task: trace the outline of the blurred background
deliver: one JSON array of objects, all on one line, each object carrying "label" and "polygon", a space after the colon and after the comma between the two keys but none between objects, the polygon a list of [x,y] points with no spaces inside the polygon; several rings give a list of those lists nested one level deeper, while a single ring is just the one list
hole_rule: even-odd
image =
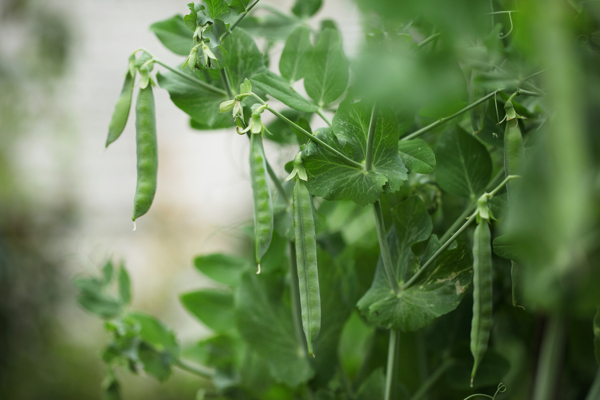
[{"label": "blurred background", "polygon": [[[122,138],[108,149],[104,148],[110,115],[119,94],[129,55],[140,46],[146,48],[173,66],[183,61],[164,48],[148,28],[151,23],[188,11],[184,0],[93,1],[89,0],[1,0],[0,5],[0,399],[99,399],[104,370],[99,351],[109,338],[100,321],[78,307],[71,281],[80,274],[95,274],[106,259],[125,260],[133,283],[133,308],[153,314],[177,331],[181,342],[197,339],[206,330],[180,307],[178,292],[208,285],[191,266],[194,255],[225,250],[233,253],[246,243],[236,227],[251,222],[251,192],[246,160],[248,143],[232,131],[202,132],[189,129],[189,118],[170,101],[166,91],[155,90],[160,164],[157,195],[150,213],[137,221],[137,231],[132,231],[131,216],[136,177],[135,133],[132,115]],[[165,385],[144,377],[123,377],[123,395],[129,399],[194,398],[198,379],[179,371]],[[355,3],[327,0],[315,19],[335,19],[343,35],[347,54],[353,54],[361,36],[359,14]],[[288,12],[294,1],[262,0]],[[275,154],[270,150],[274,165],[283,165],[292,154]],[[270,50],[277,58],[281,47]]]}]

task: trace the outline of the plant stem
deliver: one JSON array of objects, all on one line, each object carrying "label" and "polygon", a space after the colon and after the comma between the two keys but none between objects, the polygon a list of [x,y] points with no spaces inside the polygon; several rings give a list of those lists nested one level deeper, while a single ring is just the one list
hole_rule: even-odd
[{"label": "plant stem", "polygon": [[440,36],[440,33],[435,33],[433,34],[418,44],[418,48],[421,48],[427,44],[431,42],[435,39]]},{"label": "plant stem", "polygon": [[448,360],[444,361],[421,386],[417,391],[411,398],[411,400],[420,400],[438,380],[438,379],[442,377],[446,370],[452,366],[454,362],[453,360]]},{"label": "plant stem", "polygon": [[597,372],[594,380],[586,398],[586,400],[595,400],[600,398],[600,367]]},{"label": "plant stem", "polygon": [[[455,221],[451,226],[444,234],[440,239],[440,242],[445,242],[459,227],[468,216],[475,211],[477,203],[475,200],[469,206]],[[504,175],[504,170],[501,170],[492,180],[486,189],[486,191],[491,189],[497,186]]]},{"label": "plant stem", "polygon": [[390,336],[388,350],[386,377],[385,391],[384,400],[392,400],[392,393],[394,389],[396,380],[397,365],[397,355],[399,344],[400,336],[398,332],[392,329],[390,332]]},{"label": "plant stem", "polygon": [[221,36],[221,41],[223,41],[235,28],[248,14],[257,4],[260,0],[256,0],[242,13],[238,17],[232,24],[230,27],[230,29]]},{"label": "plant stem", "polygon": [[370,119],[369,126],[367,142],[366,154],[365,169],[367,172],[372,169],[373,151],[374,138],[376,129],[378,110],[377,104],[378,103],[374,102]]},{"label": "plant stem", "polygon": [[195,366],[191,365],[186,362],[182,361],[181,359],[177,359],[173,365],[178,367],[183,370],[201,377],[209,379],[214,377],[215,373],[213,369],[201,366]]},{"label": "plant stem", "polygon": [[293,318],[296,338],[303,350],[305,355],[308,356],[308,349],[302,325],[302,319],[301,314],[302,312],[300,302],[298,274],[296,260],[296,251],[294,242],[290,241],[289,245],[290,249],[290,269],[292,305]]},{"label": "plant stem", "polygon": [[[477,210],[469,216],[467,220],[425,263],[401,288],[403,290],[407,289],[414,283],[427,267],[429,267],[442,252],[451,245],[453,241],[475,220],[477,215]],[[493,190],[489,193],[485,193],[481,196],[488,196],[488,199],[492,197],[503,187],[511,180],[520,177],[515,175],[509,175]]]},{"label": "plant stem", "polygon": [[227,94],[230,99],[234,97],[234,92],[231,86],[226,69],[227,68],[224,68],[220,70],[221,79],[226,90]]},{"label": "plant stem", "polygon": [[[220,95],[227,96],[227,92],[224,90],[216,87],[200,80],[192,76],[181,71],[177,68],[175,68],[152,56],[155,62],[179,76],[197,85],[203,89],[216,94]],[[152,55],[152,54],[147,51],[142,49],[144,51]]]},{"label": "plant stem", "polygon": [[538,368],[535,381],[533,400],[550,400],[555,398],[556,388],[559,381],[560,362],[563,351],[563,341],[565,333],[564,327],[565,323],[564,318],[560,315],[555,315],[550,317],[545,330],[540,356],[538,360]]},{"label": "plant stem", "polygon": [[424,127],[417,131],[400,139],[403,140],[409,140],[416,137],[421,135],[435,128],[443,123],[448,121],[466,112],[482,103],[495,95],[503,89],[497,89],[482,98],[451,115],[447,117],[444,117],[436,121],[431,124]]},{"label": "plant stem", "polygon": [[332,122],[323,114],[323,111],[320,107],[317,111],[317,113],[323,120],[323,121],[327,123],[327,125],[331,127],[332,126]]},{"label": "plant stem", "polygon": [[386,231],[380,201],[378,200],[373,204],[374,210],[377,232],[381,255],[383,260],[384,268],[389,282],[392,289],[395,294],[398,294],[400,289],[396,278],[392,263],[389,249],[386,237]]}]

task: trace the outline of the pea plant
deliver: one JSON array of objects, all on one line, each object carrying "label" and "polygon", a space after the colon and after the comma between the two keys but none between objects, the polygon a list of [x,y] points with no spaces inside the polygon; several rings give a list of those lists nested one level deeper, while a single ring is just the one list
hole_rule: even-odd
[{"label": "pea plant", "polygon": [[[81,306],[104,319],[112,338],[102,354],[108,373],[103,386],[106,399],[120,399],[120,374],[144,372],[164,382],[176,367],[199,377],[197,399],[464,399],[468,398],[561,399],[600,399],[600,378],[594,357],[600,362],[599,271],[594,265],[597,239],[582,213],[587,203],[571,177],[587,165],[576,126],[577,108],[567,101],[574,77],[562,74],[575,60],[553,54],[569,50],[570,31],[561,30],[558,15],[589,15],[581,2],[567,9],[558,0],[521,10],[517,2],[407,2],[357,1],[364,18],[365,38],[355,58],[347,58],[336,23],[324,19],[317,30],[309,20],[321,9],[321,0],[297,0],[289,14],[257,0],[207,0],[188,4],[189,13],[154,23],[150,28],[166,48],[183,57],[179,67],[166,64],[144,48],[131,54],[122,90],[109,125],[107,147],[119,138],[127,123],[136,86],[137,183],[132,220],[149,213],[157,188],[158,149],[153,90],[166,89],[173,103],[190,117],[190,127],[201,131],[219,129],[249,141],[249,167],[254,209],[253,227],[244,231],[253,250],[238,249],[230,254],[202,254],[193,260],[197,270],[214,281],[214,287],[181,294],[182,305],[213,333],[193,344],[181,344],[169,328],[152,316],[130,310],[130,278],[124,266],[107,261],[100,276],[76,278]],[[528,35],[534,16],[540,21],[555,21],[558,34],[548,36],[547,49],[531,50]],[[285,166],[272,165],[263,141],[294,155]],[[568,142],[554,133],[563,129],[571,131]]]}]

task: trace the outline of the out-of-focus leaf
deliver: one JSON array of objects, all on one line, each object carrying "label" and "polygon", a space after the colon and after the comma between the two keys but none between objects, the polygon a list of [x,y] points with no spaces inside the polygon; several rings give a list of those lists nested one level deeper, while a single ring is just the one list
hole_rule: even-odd
[{"label": "out-of-focus leaf", "polygon": [[[478,368],[476,377],[473,382],[473,389],[499,384],[510,369],[510,363],[501,355],[496,352],[492,349],[488,349]],[[463,343],[454,349],[452,355],[454,362],[452,366],[446,373],[446,379],[447,383],[456,388],[465,389],[470,389],[471,372],[473,365],[473,358],[471,353],[467,344]]]},{"label": "out-of-focus leaf", "polygon": [[118,282],[119,292],[122,303],[127,304],[131,303],[131,284],[129,276],[127,271],[123,265],[121,265],[119,272],[118,278]]},{"label": "out-of-focus leaf", "polygon": [[598,306],[593,322],[594,342],[595,354],[596,360],[600,365],[600,306]]},{"label": "out-of-focus leaf", "polygon": [[[272,135],[266,134],[265,138],[280,144],[292,144],[305,143],[307,138],[286,122],[276,117],[271,123],[267,125],[267,128]],[[312,133],[308,120],[309,121],[312,115],[292,109],[287,109],[280,112],[284,115],[284,116],[302,127],[310,133]]]},{"label": "out-of-focus leaf", "polygon": [[309,113],[318,111],[318,107],[295,91],[286,80],[271,72],[255,74],[251,81],[254,86],[265,92],[270,96],[282,102],[286,105],[296,110]]},{"label": "out-of-focus leaf", "polygon": [[490,155],[485,147],[476,139],[457,126],[452,132],[447,132],[440,138],[436,147],[435,155],[437,164],[435,174],[437,182],[442,189],[452,194],[474,200],[483,193],[490,180],[492,172],[492,163]]},{"label": "out-of-focus leaf", "polygon": [[234,320],[233,297],[232,292],[215,289],[204,289],[187,293],[181,295],[180,299],[185,308],[211,329],[216,332],[224,332],[229,331],[234,328]]},{"label": "out-of-focus leaf", "polygon": [[200,256],[199,256],[194,259],[194,264],[197,269],[205,275],[218,282],[233,287],[238,285],[243,272],[252,268],[252,263],[245,259],[229,255],[218,253]]},{"label": "out-of-focus leaf", "polygon": [[175,54],[184,56],[188,56],[193,45],[192,33],[185,24],[181,15],[176,15],[168,19],[154,23],[150,26],[150,30],[155,34],[162,44]]},{"label": "out-of-focus leaf", "polygon": [[322,0],[296,0],[296,1],[292,9],[292,12],[299,17],[304,18],[309,17],[315,14],[320,8],[322,4]]},{"label": "out-of-focus leaf", "polygon": [[367,379],[363,382],[358,391],[356,399],[359,400],[365,400],[380,399],[384,398],[385,388],[385,378],[384,373],[382,368],[378,368],[371,373]]},{"label": "out-of-focus leaf", "polygon": [[401,158],[404,164],[408,169],[409,171],[424,174],[428,174],[434,171],[436,163],[435,155],[432,149],[428,146],[426,142],[421,139],[411,139],[413,140],[399,141],[398,146],[398,150]]},{"label": "out-of-focus leaf", "polygon": [[139,327],[139,336],[142,340],[150,345],[158,352],[166,352],[170,354],[174,357],[177,357],[179,353],[179,346],[176,340],[174,333],[155,318],[149,315],[138,312],[132,312],[127,315],[126,319],[138,325]]},{"label": "out-of-focus leaf", "polygon": [[144,343],[141,343],[138,352],[139,360],[143,366],[144,371],[153,376],[157,379],[162,382],[166,380],[171,375],[172,371],[173,355],[167,352],[158,352],[152,347]]},{"label": "out-of-focus leaf", "polygon": [[279,62],[279,68],[281,75],[292,83],[304,77],[306,73],[312,47],[310,40],[310,29],[304,26],[299,26],[288,37]]}]

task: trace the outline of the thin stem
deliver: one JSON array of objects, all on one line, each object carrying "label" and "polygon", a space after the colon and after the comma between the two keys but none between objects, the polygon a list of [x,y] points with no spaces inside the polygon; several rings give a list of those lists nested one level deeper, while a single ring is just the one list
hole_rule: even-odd
[{"label": "thin stem", "polygon": [[289,245],[290,251],[290,269],[292,305],[292,309],[295,332],[297,341],[303,349],[305,355],[308,355],[308,349],[302,325],[301,309],[299,289],[299,284],[296,260],[296,251],[294,242],[290,241]]},{"label": "thin stem", "polygon": [[444,117],[436,121],[431,124],[424,127],[417,131],[400,139],[403,140],[408,140],[414,138],[423,134],[435,128],[443,123],[448,121],[466,112],[480,104],[484,102],[495,95],[503,89],[497,89],[482,98],[451,115],[447,117]]},{"label": "thin stem", "polygon": [[431,42],[435,39],[441,35],[439,32],[431,35],[418,44],[418,48],[421,48]]},{"label": "thin stem", "polygon": [[215,373],[213,369],[201,366],[195,366],[191,365],[186,362],[182,361],[181,359],[177,359],[173,364],[183,370],[201,377],[209,379],[214,377]]},{"label": "thin stem", "polygon": [[537,92],[530,91],[520,88],[517,89],[518,94],[522,94],[530,96],[538,97],[542,96],[542,94]]},{"label": "thin stem", "polygon": [[411,398],[411,400],[418,400],[422,398],[437,381],[441,378],[448,368],[449,368],[454,364],[453,360],[449,359],[442,363],[432,374],[421,386],[417,391]]},{"label": "thin stem", "polygon": [[375,137],[376,126],[378,111],[377,103],[374,102],[371,114],[369,125],[368,136],[367,141],[366,156],[365,169],[367,172],[372,169],[373,153],[374,135]]},{"label": "thin stem", "polygon": [[[403,290],[407,289],[414,283],[427,267],[433,264],[435,260],[445,249],[449,247],[456,238],[465,231],[470,224],[476,219],[477,211],[475,211],[469,216],[467,220],[429,259],[425,263],[401,288]],[[481,196],[487,196],[489,200],[492,197],[507,184],[510,180],[520,177],[516,175],[508,175],[491,193],[485,193]]]},{"label": "thin stem", "polygon": [[[444,234],[440,239],[440,242],[445,242],[459,227],[468,217],[468,216],[474,212],[477,204],[474,200],[467,208],[455,221],[451,226]],[[504,171],[502,168],[492,180],[486,189],[486,191],[489,190],[497,186],[504,175]]]},{"label": "thin stem", "polygon": [[332,126],[332,122],[323,114],[323,110],[319,108],[317,111],[317,113],[323,120],[323,121],[327,123],[327,125],[331,127]]},{"label": "thin stem", "polygon": [[234,97],[234,92],[231,86],[231,84],[227,73],[226,68],[224,68],[220,70],[221,79],[226,90],[227,94],[230,99]]},{"label": "thin stem", "polygon": [[260,0],[256,0],[242,13],[238,17],[232,24],[230,27],[229,31],[225,32],[221,37],[221,41],[223,41],[235,28],[248,14],[257,4]]},{"label": "thin stem", "polygon": [[392,399],[392,392],[394,388],[394,384],[396,379],[396,365],[397,353],[399,345],[399,339],[400,337],[398,332],[392,329],[390,332],[390,336],[388,349],[386,377],[385,391],[384,400],[388,400]]},{"label": "thin stem", "polygon": [[216,87],[200,80],[192,76],[181,71],[177,68],[172,67],[169,65],[158,59],[153,56],[155,62],[179,76],[189,81],[210,92],[220,95],[227,96],[227,92],[224,90]]},{"label": "thin stem", "polygon": [[553,315],[550,319],[545,330],[540,356],[538,360],[538,368],[535,381],[533,400],[549,400],[555,397],[557,382],[561,381],[559,376],[565,330],[564,327],[565,323],[564,318],[560,315]]},{"label": "thin stem", "polygon": [[374,211],[378,238],[385,271],[389,282],[393,291],[397,296],[400,290],[392,264],[390,253],[386,237],[386,231],[380,202],[379,200],[374,203]]}]

